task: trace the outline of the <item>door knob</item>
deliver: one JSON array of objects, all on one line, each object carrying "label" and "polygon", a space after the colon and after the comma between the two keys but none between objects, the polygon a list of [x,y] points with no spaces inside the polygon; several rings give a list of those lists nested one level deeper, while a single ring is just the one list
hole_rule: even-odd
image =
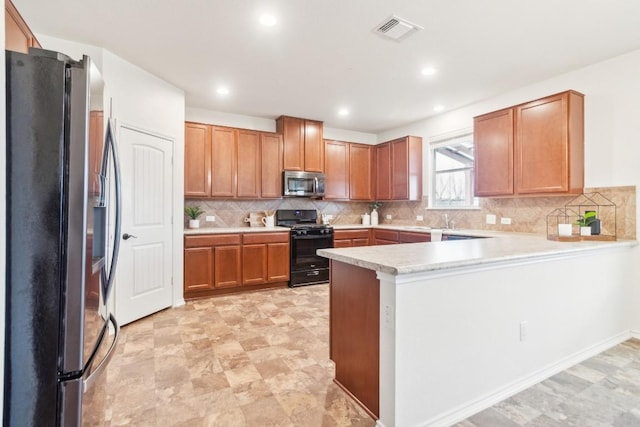
[{"label": "door knob", "polygon": [[125,233],[125,235],[124,233],[122,237],[124,241],[125,240],[128,240],[130,238],[137,238],[137,236],[128,234],[129,233]]}]

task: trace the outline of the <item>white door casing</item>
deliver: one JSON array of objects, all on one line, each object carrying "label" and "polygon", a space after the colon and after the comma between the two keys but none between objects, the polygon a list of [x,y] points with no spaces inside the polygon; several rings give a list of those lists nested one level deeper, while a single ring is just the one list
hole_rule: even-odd
[{"label": "white door casing", "polygon": [[[172,192],[173,172],[172,157],[174,141],[169,138],[121,124],[117,141],[122,172],[122,231],[115,286],[115,313],[119,323],[124,325],[168,307],[172,305]],[[136,236],[126,239],[122,238],[126,234]]]}]

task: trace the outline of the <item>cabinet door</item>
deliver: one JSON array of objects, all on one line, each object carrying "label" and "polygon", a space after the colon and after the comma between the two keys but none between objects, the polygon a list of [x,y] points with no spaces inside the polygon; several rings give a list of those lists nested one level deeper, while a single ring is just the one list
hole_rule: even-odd
[{"label": "cabinet door", "polygon": [[5,1],[5,49],[24,53],[28,53],[28,49],[31,47],[41,47],[39,43],[28,26],[11,1]]},{"label": "cabinet door", "polygon": [[509,108],[474,118],[474,196],[497,196],[514,194],[514,176],[513,151],[514,147],[513,134],[513,109]]},{"label": "cabinet door", "polygon": [[281,282],[288,281],[290,277],[290,263],[289,242],[282,242],[278,243],[271,243],[267,245],[267,282]]},{"label": "cabinet door", "polygon": [[184,251],[184,289],[185,293],[195,291],[210,290],[214,288],[213,283],[213,276],[212,272],[214,267],[213,248],[207,247],[205,248],[186,248]]},{"label": "cabinet door", "polygon": [[240,245],[233,245],[231,246],[219,246],[214,248],[214,263],[215,267],[214,272],[214,284],[215,288],[219,288],[240,286],[242,282],[242,271],[241,267],[242,263],[241,257],[242,253]]},{"label": "cabinet door", "polygon": [[259,133],[255,131],[243,130],[238,130],[237,174],[237,197],[248,198],[260,198],[261,192],[261,176],[260,169],[261,165],[260,152],[260,140]]},{"label": "cabinet door", "polygon": [[569,157],[568,106],[568,93],[563,93],[515,107],[516,121],[516,193],[521,194],[546,193],[560,193],[569,191]]},{"label": "cabinet door", "polygon": [[282,136],[274,133],[260,133],[261,149],[261,198],[278,198],[282,197],[283,182],[282,181],[282,157],[283,149]]},{"label": "cabinet door", "polygon": [[391,147],[389,143],[385,143],[380,145],[376,146],[376,200],[391,200]]},{"label": "cabinet door", "polygon": [[409,190],[408,173],[409,169],[408,164],[408,140],[404,138],[402,139],[391,142],[391,173],[392,191],[391,198],[394,200],[405,200],[409,198]]},{"label": "cabinet door", "polygon": [[267,245],[263,244],[254,244],[252,245],[243,245],[242,252],[242,281],[243,285],[262,284],[267,281]]},{"label": "cabinet door", "polygon": [[185,128],[185,181],[184,185],[185,197],[206,197],[211,195],[211,138],[209,126],[192,123],[186,123]]},{"label": "cabinet door", "polygon": [[374,148],[368,145],[354,144],[350,144],[349,149],[349,198],[352,200],[374,200],[373,181],[373,174]]},{"label": "cabinet door", "polygon": [[277,128],[277,132],[283,135],[283,166],[284,170],[289,170],[300,171],[304,170],[304,120],[286,116],[282,116],[276,122]]},{"label": "cabinet door", "polygon": [[349,144],[345,142],[325,140],[326,175],[325,178],[325,199],[349,199]]},{"label": "cabinet door", "polygon": [[237,129],[218,127],[211,127],[211,192],[211,196],[216,197],[234,197],[236,194],[236,176],[237,154]]},{"label": "cabinet door", "polygon": [[304,170],[312,172],[324,172],[325,165],[323,141],[323,123],[318,121],[304,120]]}]

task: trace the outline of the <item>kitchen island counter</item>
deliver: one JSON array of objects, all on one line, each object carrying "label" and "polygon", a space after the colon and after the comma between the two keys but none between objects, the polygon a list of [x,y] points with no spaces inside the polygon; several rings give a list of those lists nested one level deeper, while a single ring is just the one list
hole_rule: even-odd
[{"label": "kitchen island counter", "polygon": [[459,234],[488,238],[423,243],[398,244],[391,247],[383,245],[319,250],[317,254],[334,260],[393,275],[425,272],[452,268],[477,266],[486,264],[551,257],[575,255],[585,251],[608,250],[614,247],[629,247],[637,245],[637,241],[600,242],[596,241],[566,242],[549,241],[543,236],[521,233],[504,233],[458,230]]},{"label": "kitchen island counter", "polygon": [[335,363],[335,382],[357,400],[377,422],[377,427],[428,426],[446,426],[454,424],[524,389],[634,336],[630,319],[639,282],[630,272],[638,252],[637,241],[597,242],[593,241],[571,242],[548,241],[544,236],[503,233],[493,238],[318,250],[318,254],[331,259],[330,306],[330,357]]}]

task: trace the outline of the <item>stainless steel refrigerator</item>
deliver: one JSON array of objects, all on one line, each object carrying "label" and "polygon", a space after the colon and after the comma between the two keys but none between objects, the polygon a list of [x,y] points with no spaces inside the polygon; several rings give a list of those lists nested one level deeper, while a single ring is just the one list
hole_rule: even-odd
[{"label": "stainless steel refrigerator", "polygon": [[103,374],[117,341],[119,327],[109,309],[120,235],[120,195],[119,170],[111,121],[104,122],[103,82],[88,56],[77,62],[60,53],[32,48],[28,54],[6,51],[7,171],[6,309],[5,322],[4,426],[79,426],[82,421],[82,403],[91,393],[92,384]]}]

